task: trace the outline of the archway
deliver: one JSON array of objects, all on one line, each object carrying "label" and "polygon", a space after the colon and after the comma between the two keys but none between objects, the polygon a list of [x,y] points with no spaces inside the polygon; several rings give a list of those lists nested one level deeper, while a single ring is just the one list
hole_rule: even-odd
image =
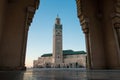
[{"label": "archway", "polygon": [[[76,0],[77,2],[78,16],[80,20],[82,27],[86,37],[87,50],[89,62],[89,68],[92,69],[104,69],[108,68],[113,69],[120,69],[120,29],[120,6],[120,1],[118,0]],[[24,0],[0,0],[0,26],[0,69],[11,69],[9,70],[16,69],[24,69],[25,67],[24,61],[25,61],[26,44],[27,34],[28,29],[33,17],[36,10],[38,8],[39,0],[28,0],[30,1]]]},{"label": "archway", "polygon": [[[77,15],[76,2],[74,0],[72,1],[57,1],[52,0],[51,2],[47,1],[45,1],[41,0],[41,4],[39,8],[39,9],[34,17],[33,23],[32,23],[30,28],[29,30],[28,45],[27,56],[26,63],[31,60],[31,64],[33,64],[33,60],[37,60],[42,54],[47,53],[52,53],[53,45],[53,26],[55,23],[55,18],[57,17],[57,13],[58,14],[61,20],[61,24],[63,25],[63,50],[73,49],[73,50],[77,51],[84,50],[84,51],[86,50],[84,36],[79,23],[79,18],[78,20]],[[69,14],[70,13],[72,14]]]}]

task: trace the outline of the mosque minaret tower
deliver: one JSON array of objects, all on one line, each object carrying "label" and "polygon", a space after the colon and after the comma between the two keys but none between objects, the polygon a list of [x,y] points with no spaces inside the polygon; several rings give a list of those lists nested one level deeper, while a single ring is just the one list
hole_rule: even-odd
[{"label": "mosque minaret tower", "polygon": [[37,59],[39,60],[34,60],[33,64],[34,68],[85,68],[86,66],[86,56],[87,56],[86,52],[82,51],[65,50],[62,50],[62,46],[63,48],[62,43],[63,45],[62,41],[63,37],[62,39],[63,34],[62,33],[63,29],[62,28],[62,24],[61,24],[59,16],[57,14],[57,17],[56,17],[53,29],[53,52],[51,53],[40,55],[42,56]]},{"label": "mosque minaret tower", "polygon": [[57,14],[57,18],[56,18],[54,27],[53,32],[53,63],[55,64],[59,64],[63,63],[63,58],[62,45],[62,24],[60,23],[60,19],[58,15]]}]

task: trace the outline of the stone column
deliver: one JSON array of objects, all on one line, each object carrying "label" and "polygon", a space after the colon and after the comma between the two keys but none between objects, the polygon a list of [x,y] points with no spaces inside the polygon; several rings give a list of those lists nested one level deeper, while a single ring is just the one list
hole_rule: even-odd
[{"label": "stone column", "polygon": [[[120,19],[120,17],[116,16],[117,17],[114,16],[112,23],[113,21],[113,29],[115,37],[117,49],[117,58],[116,58],[119,65],[120,67],[120,21],[119,23]],[[118,19],[119,19],[119,20],[118,20]]]},{"label": "stone column", "polygon": [[1,41],[2,29],[4,22],[5,10],[5,6],[6,0],[0,0],[0,39]]},{"label": "stone column", "polygon": [[117,49],[117,54],[118,58],[117,56],[119,68],[120,66],[120,0],[116,0],[115,6],[114,9],[114,13],[112,15],[112,24],[115,37]]},{"label": "stone column", "polygon": [[91,59],[92,59],[91,56],[90,52],[90,48],[89,35],[89,30],[88,23],[88,19],[87,18],[83,20],[81,20],[82,29],[85,35],[86,48],[87,54],[87,68],[90,69],[92,65],[91,62],[92,64]]},{"label": "stone column", "polygon": [[118,47],[120,51],[120,23],[116,23],[115,22],[114,27],[116,34],[118,43]]},{"label": "stone column", "polygon": [[25,63],[26,51],[27,39],[28,35],[29,27],[32,21],[33,15],[34,17],[35,11],[36,9],[32,6],[28,6],[26,12],[26,18],[24,30],[23,43],[22,51],[21,58],[21,65],[20,65],[24,70],[25,66]]},{"label": "stone column", "polygon": [[80,21],[82,29],[85,35],[86,46],[87,54],[87,65],[86,65],[89,70],[91,67],[91,60],[90,49],[89,36],[89,31],[88,22],[88,18],[84,16],[83,11],[82,4],[83,6],[82,1],[83,0],[76,0],[77,8],[78,17]]},{"label": "stone column", "polygon": [[3,29],[5,17],[6,4],[6,0],[0,0],[0,66],[1,64],[1,60],[2,62],[1,57],[1,41]]}]

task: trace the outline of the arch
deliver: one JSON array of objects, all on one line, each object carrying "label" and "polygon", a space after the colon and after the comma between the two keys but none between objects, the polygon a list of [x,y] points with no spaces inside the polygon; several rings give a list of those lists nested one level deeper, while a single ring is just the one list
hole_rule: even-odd
[{"label": "arch", "polygon": [[[82,28],[83,32],[84,32],[86,40],[86,44],[88,56],[88,63],[89,69],[120,69],[120,6],[120,0],[76,0],[78,15]],[[25,69],[25,56],[27,36],[28,30],[31,22],[36,10],[37,9],[39,4],[39,0],[28,0],[30,1],[24,0],[0,0],[0,68],[1,70],[6,69],[4,70],[10,69],[8,70],[19,69]],[[15,14],[19,14],[19,16],[17,15]]]}]

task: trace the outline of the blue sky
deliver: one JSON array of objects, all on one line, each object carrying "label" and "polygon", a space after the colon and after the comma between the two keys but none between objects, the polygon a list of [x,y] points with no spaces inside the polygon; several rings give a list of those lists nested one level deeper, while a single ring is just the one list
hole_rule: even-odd
[{"label": "blue sky", "polygon": [[61,19],[61,23],[63,26],[63,50],[71,49],[75,51],[79,51],[82,50],[86,51],[85,46],[85,40],[84,35],[81,29],[80,22],[79,24],[79,19],[77,17],[76,3],[75,0],[40,0],[40,5],[38,10],[37,10],[32,23],[29,29],[28,36],[27,48],[26,53],[26,66],[32,66],[34,60],[41,56],[42,54],[46,53],[50,53],[52,52],[53,36],[53,28],[55,21],[56,16],[57,18],[57,13]]}]

